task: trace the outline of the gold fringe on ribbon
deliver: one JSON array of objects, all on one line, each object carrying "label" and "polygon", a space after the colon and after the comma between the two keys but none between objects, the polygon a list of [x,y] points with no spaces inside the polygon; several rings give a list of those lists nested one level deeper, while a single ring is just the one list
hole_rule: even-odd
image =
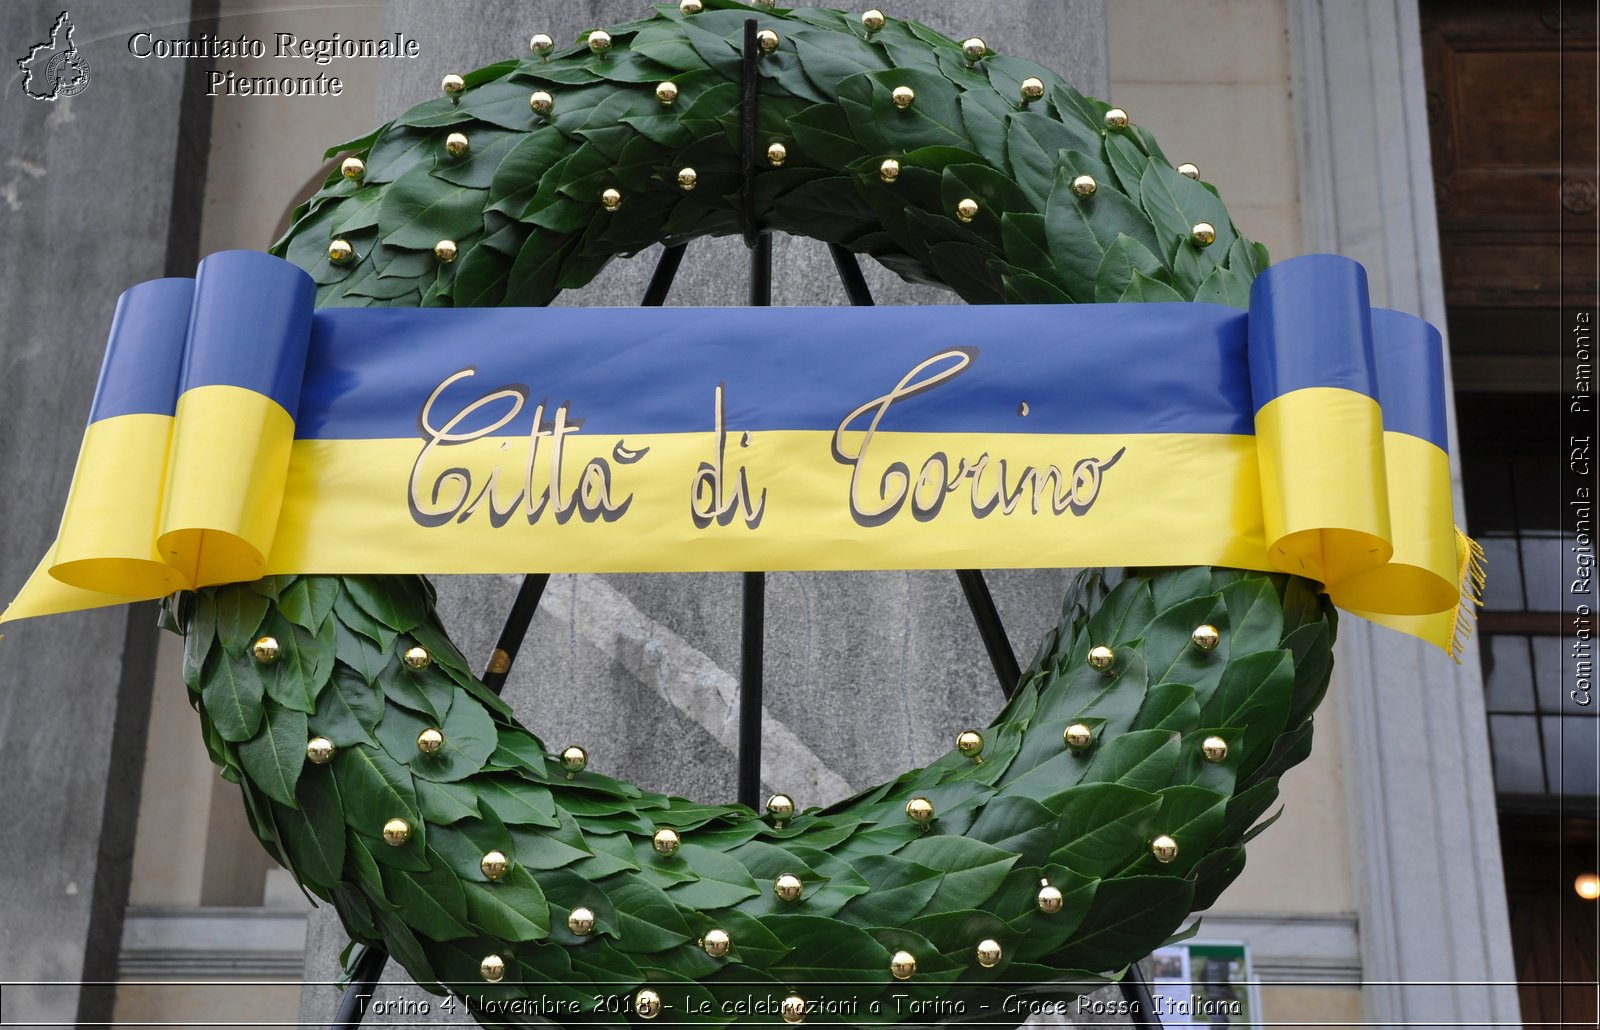
[{"label": "gold fringe on ribbon", "polygon": [[1477,619],[1476,609],[1483,606],[1483,597],[1486,584],[1486,559],[1482,547],[1463,532],[1458,525],[1455,529],[1458,558],[1458,585],[1462,599],[1454,614],[1448,652],[1459,665],[1465,645],[1470,641]]}]

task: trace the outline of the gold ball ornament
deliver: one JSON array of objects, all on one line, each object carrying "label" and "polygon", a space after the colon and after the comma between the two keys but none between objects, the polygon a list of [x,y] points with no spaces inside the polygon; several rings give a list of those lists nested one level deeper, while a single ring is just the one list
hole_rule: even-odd
[{"label": "gold ball ornament", "polygon": [[987,56],[989,50],[985,41],[979,37],[972,37],[965,40],[962,45],[964,55],[970,61],[977,61]]},{"label": "gold ball ornament", "polygon": [[540,90],[531,94],[529,100],[530,109],[535,113],[541,115],[548,115],[553,111],[554,101],[553,97],[549,92]]},{"label": "gold ball ornament", "polygon": [[365,174],[366,166],[362,159],[353,156],[345,159],[340,166],[341,175],[345,178],[354,181],[360,181]]},{"label": "gold ball ornament", "polygon": [[612,36],[604,30],[595,30],[587,36],[587,45],[591,52],[597,55],[604,55],[612,46]]},{"label": "gold ball ornament", "polygon": [[935,815],[934,807],[930,800],[924,797],[916,797],[907,802],[905,809],[907,817],[920,826],[926,829],[933,819]]},{"label": "gold ball ornament", "polygon": [[698,182],[698,173],[693,167],[685,167],[678,172],[676,179],[678,187],[685,192],[693,191],[696,187]]},{"label": "gold ball ornament", "polygon": [[1045,83],[1038,77],[1027,77],[1020,85],[1020,94],[1024,102],[1032,102],[1040,100],[1044,97],[1046,90]]},{"label": "gold ball ornament", "polygon": [[593,911],[586,907],[581,906],[571,910],[567,920],[567,925],[570,932],[577,936],[586,936],[592,933],[595,927],[596,920]]},{"label": "gold ball ornament", "polygon": [[533,35],[530,39],[530,50],[534,53],[544,57],[553,51],[555,44],[553,37],[546,33],[540,32]]},{"label": "gold ball ornament", "polygon": [[1110,648],[1103,645],[1098,645],[1091,648],[1088,657],[1088,664],[1095,669],[1104,673],[1109,673],[1113,668],[1115,661],[1115,652]]},{"label": "gold ball ornament", "polygon": [[446,96],[454,100],[459,98],[466,88],[466,83],[462,76],[452,73],[444,76],[441,83],[441,87]]},{"label": "gold ball ornament", "polygon": [[785,998],[781,1006],[781,1016],[786,1023],[797,1024],[805,1021],[807,1013],[807,1001],[799,995],[790,995]]},{"label": "gold ball ornament", "polygon": [[1195,647],[1206,652],[1214,650],[1220,642],[1220,634],[1216,627],[1205,624],[1198,627],[1192,632],[1191,640]]},{"label": "gold ball ornament", "polygon": [[1122,108],[1111,108],[1106,113],[1103,120],[1106,128],[1111,131],[1121,131],[1126,129],[1130,123],[1129,114]]},{"label": "gold ball ornament", "polygon": [[623,198],[621,192],[614,188],[608,188],[601,194],[601,202],[603,207],[609,212],[616,212],[622,206]]},{"label": "gold ball ornament", "polygon": [[780,142],[773,142],[767,150],[767,160],[772,167],[781,167],[786,163],[788,156],[787,146]]},{"label": "gold ball ornament", "polygon": [[1074,178],[1071,185],[1073,191],[1079,198],[1088,198],[1093,196],[1097,190],[1099,184],[1092,176],[1085,174]]},{"label": "gold ball ornament", "polygon": [[1036,896],[1036,905],[1040,912],[1049,915],[1057,914],[1062,910],[1064,902],[1062,892],[1046,880],[1041,880],[1041,887]]},{"label": "gold ball ornament", "polygon": [[718,927],[707,932],[700,942],[701,947],[710,957],[717,958],[727,957],[731,949],[731,938],[727,932]]},{"label": "gold ball ornament", "polygon": [[271,664],[277,662],[281,656],[281,650],[278,640],[271,636],[261,636],[253,644],[251,650],[252,655],[255,660],[263,664]]},{"label": "gold ball ornament", "polygon": [[778,49],[781,41],[778,32],[769,29],[765,29],[758,32],[756,38],[759,49],[764,53],[770,53]]},{"label": "gold ball ornament", "polygon": [[445,150],[450,156],[459,158],[467,154],[470,149],[470,141],[465,134],[458,132],[452,132],[446,137]]},{"label": "gold ball ornament", "polygon": [[977,763],[982,764],[981,753],[984,747],[984,739],[978,731],[969,729],[962,732],[956,737],[956,747],[959,753],[966,757],[971,758]]},{"label": "gold ball ornament", "polygon": [[1082,723],[1075,723],[1068,726],[1064,732],[1063,737],[1066,746],[1074,752],[1082,752],[1093,745],[1093,732],[1090,727]]},{"label": "gold ball ornament", "polygon": [[894,88],[892,92],[892,101],[897,108],[905,110],[911,107],[915,100],[915,91],[911,87],[902,85]]},{"label": "gold ball ornament", "polygon": [[481,960],[479,968],[480,975],[484,981],[491,983],[499,983],[504,979],[506,971],[506,965],[502,957],[492,953]]},{"label": "gold ball ornament", "polygon": [[306,748],[306,758],[315,765],[324,765],[330,762],[336,753],[336,746],[326,737],[319,736],[309,739]]},{"label": "gold ball ornament", "polygon": [[679,7],[681,13],[685,15],[692,15],[700,13],[704,10],[702,0],[681,0]]},{"label": "gold ball ornament", "polygon": [[1215,764],[1223,762],[1227,759],[1229,752],[1229,746],[1226,740],[1220,736],[1213,735],[1205,738],[1202,743],[1201,748],[1203,758],[1208,762]]},{"label": "gold ball ornament", "polygon": [[799,899],[803,891],[803,884],[799,877],[786,873],[779,876],[774,883],[774,894],[785,902],[793,902]]},{"label": "gold ball ornament", "polygon": [[985,968],[994,968],[1001,960],[1003,954],[1000,944],[992,939],[983,939],[977,946],[975,952],[978,963]]},{"label": "gold ball ornament", "polygon": [[890,971],[897,980],[906,980],[914,976],[917,968],[916,957],[909,952],[902,950],[894,953],[890,963]]},{"label": "gold ball ornament", "polygon": [[787,795],[779,793],[769,797],[766,803],[766,814],[773,818],[776,826],[781,827],[785,821],[792,817],[795,811],[795,802]]},{"label": "gold ball ornament", "polygon": [[588,761],[587,751],[579,745],[569,745],[561,754],[560,759],[562,767],[567,774],[567,779],[571,780],[575,775],[585,769]]},{"label": "gold ball ornament", "polygon": [[385,823],[382,830],[382,836],[386,843],[393,847],[399,847],[405,845],[411,837],[412,827],[407,820],[399,818],[392,818]]},{"label": "gold ball ornament", "polygon": [[634,1013],[643,1019],[650,1020],[657,1018],[661,1014],[663,1007],[660,995],[652,989],[646,988],[638,991],[634,997]]},{"label": "gold ball ornament", "polygon": [[454,262],[458,255],[458,244],[452,240],[441,240],[436,243],[433,251],[436,258],[440,263],[448,264]]},{"label": "gold ball ornament", "polygon": [[672,828],[663,827],[656,830],[652,839],[652,846],[656,853],[665,857],[670,857],[677,852],[681,844],[680,834]]},{"label": "gold ball ornament", "polygon": [[416,740],[417,749],[425,754],[432,755],[438,753],[443,747],[445,743],[445,737],[438,728],[427,728],[420,732]]},{"label": "gold ball ornament", "polygon": [[428,668],[432,663],[432,657],[425,647],[418,645],[407,649],[403,656],[403,662],[408,668],[418,671]]},{"label": "gold ball ornament", "polygon": [[664,105],[671,105],[675,103],[681,93],[677,84],[671,81],[663,81],[656,86],[655,95],[659,102]]},{"label": "gold ball ornament", "polygon": [[351,244],[343,239],[334,239],[329,245],[327,252],[328,261],[335,265],[342,265],[347,264],[355,258],[354,250]]},{"label": "gold ball ornament", "polygon": [[1172,837],[1165,835],[1160,835],[1150,842],[1150,852],[1156,860],[1163,864],[1168,864],[1175,860],[1178,854],[1178,844]]},{"label": "gold ball ornament", "polygon": [[900,161],[890,158],[882,162],[879,171],[880,178],[884,183],[891,184],[895,183],[900,176],[902,168]]},{"label": "gold ball ornament", "polygon": [[884,28],[887,20],[885,14],[879,9],[870,9],[862,14],[861,19],[864,28],[870,33],[877,32]]},{"label": "gold ball ornament", "polygon": [[959,202],[956,209],[956,213],[959,220],[964,223],[970,223],[974,221],[980,212],[980,205],[975,199],[967,198]]},{"label": "gold ball ornament", "polygon": [[506,855],[498,850],[491,850],[483,855],[480,861],[480,870],[489,881],[498,881],[504,877],[509,870],[510,864]]},{"label": "gold ball ornament", "polygon": [[1189,162],[1179,164],[1176,168],[1178,173],[1188,178],[1195,180],[1199,180],[1201,176],[1200,170],[1196,164]]},{"label": "gold ball ornament", "polygon": [[1216,231],[1212,223],[1201,221],[1192,228],[1190,239],[1195,245],[1201,248],[1210,247],[1216,240]]}]

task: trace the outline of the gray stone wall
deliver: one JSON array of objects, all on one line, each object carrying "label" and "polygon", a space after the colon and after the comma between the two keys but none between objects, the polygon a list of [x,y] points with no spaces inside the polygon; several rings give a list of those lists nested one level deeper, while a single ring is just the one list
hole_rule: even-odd
[{"label": "gray stone wall", "polygon": [[[193,180],[180,158],[184,63],[135,63],[124,48],[129,26],[186,25],[190,0],[73,3],[74,42],[91,69],[88,85],[78,96],[47,102],[27,98],[14,63],[32,45],[46,42],[63,5],[55,0],[1,3],[0,170],[0,481],[0,599],[14,596],[51,543],[66,494],[117,296],[127,286],[193,263],[195,216],[174,200],[174,182]],[[0,654],[0,968],[6,981],[112,980],[132,851],[155,636],[153,610],[143,604],[5,626]],[[35,1024],[110,1018],[110,992],[64,985],[6,987],[0,1021]]]},{"label": "gray stone wall", "polygon": [[[868,574],[779,574],[768,577],[763,781],[807,806],[829,802],[939,756],[963,727],[986,724],[1001,705],[1001,694],[953,572],[915,572]],[[593,768],[700,800],[727,800],[736,794],[740,576],[728,575],[562,576],[553,580],[506,692],[522,719],[554,748],[576,741],[589,749]],[[396,63],[384,85],[385,118],[437,94],[440,76],[521,53],[534,31],[570,41],[581,31],[631,19],[645,8],[638,0],[571,0],[533,5],[502,0],[472,5],[470,18],[454,5],[406,0],[388,6],[385,27],[414,34],[434,61]],[[980,34],[995,50],[1025,56],[1057,69],[1088,94],[1104,95],[1108,81],[1103,0],[975,0],[959,4],[903,0],[885,7],[893,17],[916,18],[958,38]],[[477,661],[487,657],[517,588],[517,577],[441,580],[440,604],[457,642]],[[992,572],[990,582],[1019,658],[1026,664],[1042,631],[1056,620],[1067,573],[1060,571]],[[736,239],[692,243],[671,304],[743,304],[746,258]],[[844,304],[825,246],[780,238],[775,249],[775,304]],[[655,260],[653,252],[616,264],[596,283],[563,303],[631,306],[641,299]],[[314,916],[308,937],[306,981],[335,980],[343,933],[331,913]],[[908,285],[873,265],[866,272],[879,303],[948,303],[949,294]],[[338,1001],[331,986],[307,986],[300,1018],[326,1021]],[[383,997],[427,998],[385,986]],[[403,973],[390,967],[389,980],[403,984]]]}]

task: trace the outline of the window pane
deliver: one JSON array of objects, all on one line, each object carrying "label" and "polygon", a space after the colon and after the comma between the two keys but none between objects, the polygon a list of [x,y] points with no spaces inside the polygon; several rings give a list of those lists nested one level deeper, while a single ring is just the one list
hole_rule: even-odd
[{"label": "window pane", "polygon": [[1535,710],[1532,673],[1528,637],[1507,635],[1484,636],[1483,652],[1486,708],[1491,711],[1531,713]]},{"label": "window pane", "polygon": [[1541,711],[1547,714],[1559,714],[1565,710],[1563,687],[1562,660],[1563,638],[1554,636],[1539,636],[1530,638],[1533,656],[1536,693]]},{"label": "window pane", "polygon": [[1596,732],[1600,725],[1600,720],[1589,717],[1576,716],[1563,719],[1543,717],[1547,767],[1551,792],[1566,795],[1596,795],[1597,791],[1597,766]]},{"label": "window pane", "polygon": [[1540,533],[1539,535],[1525,534],[1522,538],[1523,575],[1529,611],[1561,611],[1565,608],[1562,553],[1562,541],[1556,536]]},{"label": "window pane", "polygon": [[1538,718],[1530,716],[1490,716],[1495,785],[1499,793],[1545,793],[1544,772],[1538,730]]},{"label": "window pane", "polygon": [[1485,537],[1478,540],[1484,551],[1487,573],[1484,597],[1484,607],[1488,610],[1519,611],[1524,609],[1522,593],[1520,563],[1517,542],[1513,537]]}]

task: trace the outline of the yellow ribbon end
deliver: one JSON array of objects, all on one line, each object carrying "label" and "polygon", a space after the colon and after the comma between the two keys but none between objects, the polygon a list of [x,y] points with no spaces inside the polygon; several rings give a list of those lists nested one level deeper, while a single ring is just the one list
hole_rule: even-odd
[{"label": "yellow ribbon end", "polygon": [[1458,560],[1458,573],[1457,582],[1461,600],[1454,613],[1448,652],[1457,663],[1461,664],[1461,656],[1475,629],[1477,616],[1476,609],[1483,607],[1483,597],[1486,584],[1486,557],[1480,545],[1468,536],[1457,526],[1455,530]]}]

